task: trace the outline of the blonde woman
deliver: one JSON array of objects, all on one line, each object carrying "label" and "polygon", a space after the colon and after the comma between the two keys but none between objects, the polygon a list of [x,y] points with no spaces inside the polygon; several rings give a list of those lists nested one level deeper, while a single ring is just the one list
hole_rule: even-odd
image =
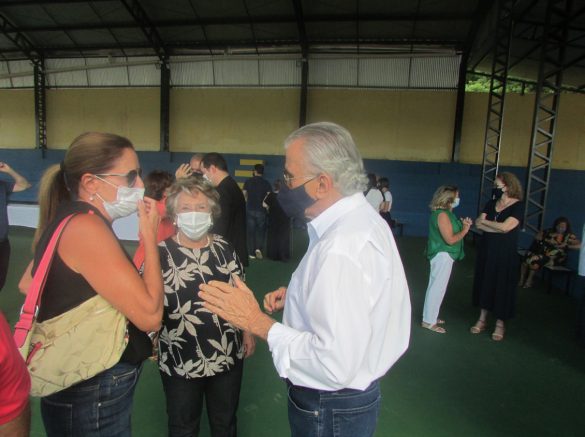
[{"label": "blonde woman", "polygon": [[424,302],[422,327],[437,333],[443,334],[447,331],[441,326],[444,322],[438,318],[440,309],[448,284],[454,260],[460,260],[464,257],[463,240],[473,222],[470,218],[458,219],[453,213],[453,209],[459,205],[460,200],[458,188],[452,185],[443,185],[436,190],[430,204],[431,214],[429,222],[429,233],[427,247],[427,257],[430,262],[430,276]]}]

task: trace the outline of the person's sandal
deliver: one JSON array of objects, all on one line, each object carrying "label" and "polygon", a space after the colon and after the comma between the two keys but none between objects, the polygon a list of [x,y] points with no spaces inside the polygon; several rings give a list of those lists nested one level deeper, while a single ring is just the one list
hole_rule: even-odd
[{"label": "person's sandal", "polygon": [[481,320],[479,320],[470,328],[470,332],[473,334],[479,334],[484,331],[486,330],[486,322]]},{"label": "person's sandal", "polygon": [[497,341],[502,341],[504,338],[505,329],[504,325],[496,324],[495,329],[491,336],[492,340]]},{"label": "person's sandal", "polygon": [[428,323],[422,322],[421,327],[432,331],[438,333],[442,334],[446,333],[446,330],[437,324],[432,325]]}]

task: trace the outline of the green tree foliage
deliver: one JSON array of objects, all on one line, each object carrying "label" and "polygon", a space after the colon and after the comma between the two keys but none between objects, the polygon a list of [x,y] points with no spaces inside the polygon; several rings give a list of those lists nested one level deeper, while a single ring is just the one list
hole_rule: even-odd
[{"label": "green tree foliage", "polygon": [[[467,74],[466,84],[465,88],[466,92],[489,92],[491,79],[487,76],[474,74]],[[508,79],[506,87],[506,92],[511,93],[522,93],[533,92],[535,88],[534,84],[524,83],[524,87],[522,81]]]}]

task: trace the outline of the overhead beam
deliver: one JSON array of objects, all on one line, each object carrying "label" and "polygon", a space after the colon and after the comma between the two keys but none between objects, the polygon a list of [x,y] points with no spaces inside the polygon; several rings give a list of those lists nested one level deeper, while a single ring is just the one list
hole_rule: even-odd
[{"label": "overhead beam", "polygon": [[[15,7],[35,5],[51,5],[56,4],[79,3],[87,3],[89,0],[5,0],[0,3],[0,8],[9,7]],[[92,0],[92,3],[101,2],[111,2],[117,0]]]},{"label": "overhead beam", "polygon": [[147,38],[159,59],[164,62],[168,55],[166,51],[165,45],[156,28],[153,24],[141,5],[138,0],[120,0],[134,19],[136,23],[142,30],[142,31]]},{"label": "overhead beam", "polygon": [[[17,51],[24,53],[25,57],[33,62],[37,59],[41,58],[42,54],[39,49],[32,44],[30,40],[9,21],[4,15],[0,13],[0,34],[12,42],[16,48]],[[5,52],[5,50],[0,50],[0,51]]]},{"label": "overhead beam", "polygon": [[[391,46],[400,47],[416,45],[432,47],[448,47],[456,49],[460,49],[461,41],[455,40],[430,40],[422,39],[410,40],[394,38],[379,39],[367,38],[359,41],[352,39],[312,39],[307,42],[312,45],[352,45],[357,44],[375,46]],[[187,41],[165,42],[166,51],[175,48],[196,49],[205,48],[220,49],[232,47],[236,48],[241,47],[255,47],[254,40],[241,40],[207,41],[202,40],[200,41]],[[109,43],[107,44],[79,44],[75,47],[67,45],[44,45],[38,49],[44,52],[57,52],[110,50],[120,49],[120,45]],[[299,45],[298,39],[282,39],[277,41],[269,40],[257,40],[258,47],[275,47],[275,45]],[[148,43],[124,43],[124,49],[143,49],[152,48],[152,45]],[[20,49],[1,49],[0,53],[8,54],[23,51]]]},{"label": "overhead beam", "polygon": [[[421,15],[417,16],[409,14],[404,15],[386,14],[335,14],[316,14],[304,16],[304,21],[308,23],[323,22],[407,22],[415,20],[422,22],[441,22],[470,21],[472,17],[462,14]],[[209,17],[203,18],[199,17],[184,19],[162,20],[151,20],[153,25],[158,28],[165,27],[205,26],[214,25],[245,25],[250,23],[250,18],[246,16],[234,16],[230,17]],[[36,25],[23,25],[18,27],[18,31],[31,32],[41,31],[45,32],[67,30],[97,30],[109,28],[113,29],[130,28],[137,28],[136,22],[124,22],[100,23],[93,22],[62,25],[58,26]],[[264,15],[252,17],[255,24],[269,24],[296,23],[296,15]],[[0,10],[2,5],[0,2]]]}]

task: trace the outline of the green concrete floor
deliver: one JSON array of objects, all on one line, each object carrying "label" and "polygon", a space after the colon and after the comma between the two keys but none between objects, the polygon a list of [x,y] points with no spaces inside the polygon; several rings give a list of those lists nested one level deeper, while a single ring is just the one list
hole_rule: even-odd
[{"label": "green concrete floor", "polygon": [[[447,335],[439,335],[419,327],[429,265],[424,256],[425,239],[404,237],[398,240],[409,282],[413,309],[411,344],[406,354],[382,380],[383,399],[377,436],[585,436],[585,349],[575,341],[573,332],[575,300],[556,290],[549,296],[542,285],[530,290],[519,289],[517,317],[507,325],[506,339],[500,343],[493,342],[488,333],[476,336],[469,334],[468,330],[478,314],[470,303],[474,248],[467,246],[467,259],[455,265],[441,315],[446,321]],[[288,435],[285,388],[273,368],[266,344],[259,342],[255,355],[246,362],[238,418],[239,435],[245,437],[276,437]],[[136,393],[133,420],[133,434],[142,437],[166,435],[166,418],[163,394],[157,370],[152,362],[146,362]],[[13,324],[23,299],[16,289],[16,284],[30,258],[31,230],[20,228],[11,228],[13,252],[8,282],[0,296],[0,306]],[[287,264],[265,260],[251,261],[247,281],[258,297],[285,283],[304,249],[306,237],[299,231],[295,240],[294,261]],[[32,436],[44,436],[37,400],[33,400]],[[209,436],[208,426],[205,421],[200,435]],[[128,247],[131,251],[135,244],[129,243]]]}]

